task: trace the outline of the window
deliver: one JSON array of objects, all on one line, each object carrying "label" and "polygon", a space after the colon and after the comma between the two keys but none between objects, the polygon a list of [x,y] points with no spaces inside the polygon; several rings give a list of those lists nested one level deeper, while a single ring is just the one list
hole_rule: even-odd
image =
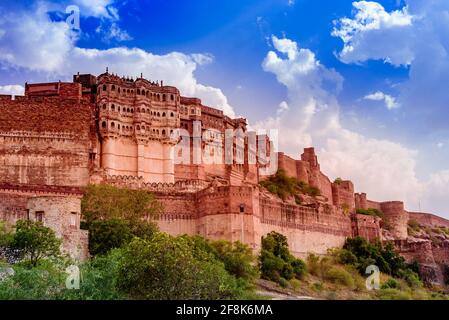
[{"label": "window", "polygon": [[106,128],[107,125],[105,121],[103,121],[102,124],[102,128]]},{"label": "window", "polygon": [[174,117],[174,113],[172,111],[170,115],[172,117]]},{"label": "window", "polygon": [[103,91],[107,91],[107,86],[104,84],[102,88]]},{"label": "window", "polygon": [[43,222],[44,211],[36,211],[35,214],[35,220],[39,222]]},{"label": "window", "polygon": [[77,218],[78,214],[75,212],[71,212],[70,217],[70,226],[76,227],[77,225]]},{"label": "window", "polygon": [[115,91],[115,85],[112,85],[112,86],[111,90],[114,91]]}]

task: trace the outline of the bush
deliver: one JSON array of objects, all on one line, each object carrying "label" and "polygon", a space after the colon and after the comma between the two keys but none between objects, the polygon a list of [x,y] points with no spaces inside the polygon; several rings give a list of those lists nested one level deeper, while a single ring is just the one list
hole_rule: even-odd
[{"label": "bush", "polygon": [[60,249],[61,241],[56,238],[55,232],[51,229],[43,225],[42,222],[27,220],[18,220],[15,227],[16,230],[11,243],[12,248],[18,250],[22,259],[26,259],[35,268],[40,261],[45,258],[52,258],[60,256]]},{"label": "bush", "polygon": [[259,260],[259,265],[261,272],[261,277],[268,280],[279,281],[279,277],[282,277],[288,280],[295,278],[301,279],[304,275],[306,271],[305,264],[303,261],[292,256],[289,251],[287,238],[281,234],[277,233],[273,231],[262,238],[262,248]]},{"label": "bush", "polygon": [[189,245],[189,241],[181,237],[176,238],[158,232],[150,241],[136,238],[132,240],[130,244],[124,248],[124,256],[119,268],[118,277],[118,287],[131,298],[147,299],[223,299],[236,298],[240,294],[236,279],[227,273],[223,264],[215,259],[208,252],[198,252],[194,255]]},{"label": "bush", "polygon": [[355,266],[357,262],[357,258],[351,251],[344,249],[340,249],[335,253],[336,257],[337,263],[350,265],[354,265]]},{"label": "bush", "polygon": [[401,291],[397,289],[382,289],[377,292],[377,297],[382,300],[411,300],[412,296],[407,292]]},{"label": "bush", "polygon": [[399,288],[399,284],[398,283],[395,279],[391,278],[390,277],[383,285],[382,283],[381,289],[397,289]]},{"label": "bush", "polygon": [[362,209],[358,208],[360,209],[356,209],[356,213],[358,214],[365,215],[378,216],[376,217],[384,218],[384,214],[383,212],[379,210],[374,208]]},{"label": "bush", "polygon": [[311,196],[316,196],[320,195],[320,191],[318,188],[310,186],[306,183],[302,181],[300,181],[293,177],[289,177],[283,169],[279,169],[274,176],[271,176],[266,180],[260,182],[260,185],[267,189],[271,193],[275,194],[283,200],[290,196],[294,197],[297,204],[301,203],[300,196],[299,198],[298,194],[307,194]]},{"label": "bush", "polygon": [[65,289],[62,292],[60,298],[67,300],[112,300],[126,298],[123,294],[119,292],[117,287],[118,271],[122,259],[123,253],[121,249],[113,249],[106,255],[96,257],[92,260],[83,264],[80,268],[81,275],[80,288],[75,290]]},{"label": "bush", "polygon": [[279,280],[279,282],[278,282],[281,287],[283,288],[287,288],[289,286],[289,282],[284,278],[281,277]]},{"label": "bush", "polygon": [[90,224],[89,231],[89,251],[92,255],[105,254],[114,248],[119,248],[127,244],[132,240],[133,236],[131,229],[128,223],[122,220],[116,219],[101,221],[94,221]]},{"label": "bush", "polygon": [[134,190],[123,188],[119,188],[108,185],[89,185],[86,189],[85,193],[82,199],[81,206],[82,214],[85,219],[86,225],[89,226],[91,222],[101,220],[121,219],[135,224],[139,223],[143,220],[147,220],[156,215],[161,213],[162,207],[160,203],[156,201],[154,195],[144,190]]},{"label": "bush", "polygon": [[326,271],[324,275],[324,278],[336,284],[348,287],[354,287],[355,283],[353,278],[351,274],[344,269],[343,267],[339,266],[333,266]]},{"label": "bush", "polygon": [[320,259],[317,255],[311,254],[309,254],[307,258],[307,271],[311,274],[315,276],[319,276],[320,270]]},{"label": "bush", "polygon": [[66,274],[61,271],[60,267],[54,264],[49,261],[45,261],[32,268],[27,265],[19,264],[13,266],[14,275],[10,276],[4,280],[0,282],[0,300],[30,300],[55,299],[59,296]]},{"label": "bush", "polygon": [[419,231],[420,230],[420,226],[418,222],[414,219],[410,219],[408,222],[408,226],[413,230],[415,231]]}]

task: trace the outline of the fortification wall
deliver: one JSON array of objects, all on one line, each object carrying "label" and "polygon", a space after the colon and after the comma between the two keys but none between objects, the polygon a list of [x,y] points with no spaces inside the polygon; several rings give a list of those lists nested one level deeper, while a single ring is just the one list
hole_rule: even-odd
[{"label": "fortification wall", "polygon": [[449,228],[449,220],[443,218],[435,215],[434,214],[417,212],[408,212],[410,221],[411,219],[416,220],[420,225],[427,226],[439,226]]},{"label": "fortification wall", "polygon": [[354,235],[363,237],[371,241],[382,240],[381,229],[381,218],[377,217],[357,214],[354,216],[355,224],[353,229]]},{"label": "fortification wall", "polygon": [[333,203],[334,205],[347,208],[348,212],[353,212],[355,207],[354,188],[352,181],[342,181],[338,183],[332,183],[332,191]]},{"label": "fortification wall", "polygon": [[407,229],[409,217],[407,212],[404,209],[404,203],[399,201],[393,201],[389,202],[382,202],[380,205],[380,209],[384,214],[384,219],[391,233],[396,239],[400,239],[402,240],[408,238],[408,233]]},{"label": "fortification wall", "polygon": [[[300,256],[304,256],[311,252],[321,254],[325,254],[328,249],[341,246],[344,244],[346,237],[350,237],[352,233],[350,219],[348,215],[344,215],[341,211],[335,211],[328,207],[323,206],[318,208],[312,208],[301,206],[286,204],[280,201],[269,199],[260,199],[260,211],[259,226],[257,233],[259,239],[263,236],[272,231],[279,232],[287,236],[290,248],[295,255]],[[260,239],[258,245],[260,246]]]},{"label": "fortification wall", "polygon": [[89,182],[89,155],[91,146],[90,135],[90,127],[92,114],[91,105],[83,101],[79,103],[72,100],[62,99],[55,97],[39,97],[25,98],[18,100],[0,100],[0,182],[19,183],[25,184],[44,185],[83,186]]}]

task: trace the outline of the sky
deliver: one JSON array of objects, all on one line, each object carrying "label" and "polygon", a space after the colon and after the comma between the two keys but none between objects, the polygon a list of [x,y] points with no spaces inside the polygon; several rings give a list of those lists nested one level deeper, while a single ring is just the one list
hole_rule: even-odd
[{"label": "sky", "polygon": [[449,218],[449,91],[446,87],[449,82],[449,2],[445,0],[334,1],[330,0],[230,0],[224,1],[202,0],[181,1],[165,0],[111,0],[17,1],[1,0],[0,5],[0,93],[22,94],[24,82],[67,81],[77,72],[99,74],[109,68],[109,72],[135,77],[143,73],[144,77],[178,87],[184,96],[199,96],[205,104],[222,109],[228,115],[246,117],[252,129],[279,129],[279,149],[298,159],[304,147],[315,146],[322,169],[331,179],[338,177],[354,181],[356,192],[367,192],[369,198],[380,201],[403,200],[408,210],[432,212]]}]

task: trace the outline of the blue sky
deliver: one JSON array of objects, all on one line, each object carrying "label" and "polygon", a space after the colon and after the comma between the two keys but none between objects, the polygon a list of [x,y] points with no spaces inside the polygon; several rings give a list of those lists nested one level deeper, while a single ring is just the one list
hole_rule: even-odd
[{"label": "blue sky", "polygon": [[[136,76],[143,72],[148,77],[178,86],[187,95],[196,95],[212,106],[223,108],[228,114],[247,117],[253,128],[276,127],[280,129],[280,148],[298,158],[302,148],[313,144],[319,153],[323,170],[333,178],[340,176],[354,180],[357,191],[366,191],[377,200],[404,199],[410,209],[449,214],[449,134],[447,102],[449,98],[445,85],[449,79],[449,21],[444,14],[449,12],[449,5],[445,1],[389,0],[372,2],[292,0],[251,1],[247,0],[210,1],[133,0],[6,1],[0,3],[0,91],[18,93],[25,82],[68,80],[75,71],[99,73],[108,65],[112,72]],[[73,4],[80,8],[80,32],[71,33],[65,22],[65,7]]]}]

